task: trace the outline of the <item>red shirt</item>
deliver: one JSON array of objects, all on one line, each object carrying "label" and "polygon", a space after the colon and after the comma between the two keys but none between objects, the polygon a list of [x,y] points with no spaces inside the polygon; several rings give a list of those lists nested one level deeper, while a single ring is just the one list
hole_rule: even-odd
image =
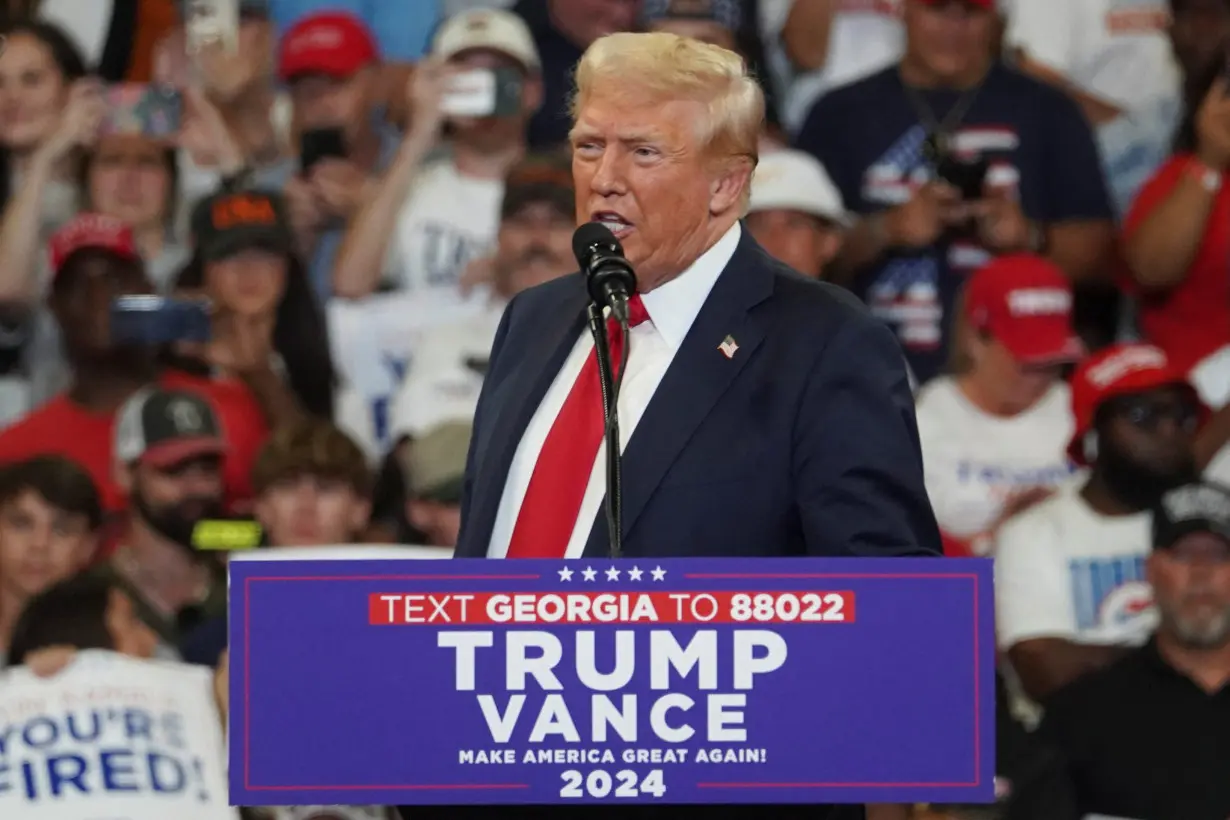
[{"label": "red shirt", "polygon": [[[1174,288],[1160,292],[1143,292],[1130,280],[1125,284],[1138,298],[1140,328],[1146,338],[1164,350],[1172,361],[1185,372],[1216,350],[1230,343],[1230,186],[1223,186],[1214,203],[1201,244],[1184,280]],[[1167,161],[1141,190],[1132,206],[1124,226],[1124,239],[1130,238],[1140,225],[1169,195],[1191,166],[1192,154],[1178,154]]]},{"label": "red shirt", "polygon": [[[0,433],[0,463],[13,462],[38,455],[55,454],[72,459],[85,468],[98,486],[106,512],[116,512],[125,509],[126,499],[115,481],[112,457],[115,413],[92,414],[62,395],[57,397]],[[257,452],[269,432],[263,414],[247,387],[237,382],[216,382],[177,372],[166,372],[158,379],[160,386],[197,392],[211,401],[230,447],[223,467],[228,505],[233,507],[252,498],[251,473]]]}]

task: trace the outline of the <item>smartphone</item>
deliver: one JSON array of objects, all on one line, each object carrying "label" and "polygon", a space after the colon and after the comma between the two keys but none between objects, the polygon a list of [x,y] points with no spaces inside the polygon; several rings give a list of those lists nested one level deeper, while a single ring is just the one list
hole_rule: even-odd
[{"label": "smartphone", "polygon": [[442,109],[446,115],[469,117],[501,117],[513,115],[520,110],[523,80],[520,72],[513,68],[477,69],[453,76],[442,102]]},{"label": "smartphone", "polygon": [[962,199],[968,201],[983,199],[986,179],[989,169],[989,162],[984,156],[973,159],[960,159],[950,155],[941,158],[936,167],[936,173],[939,178],[959,191]]},{"label": "smartphone", "polygon": [[308,173],[315,164],[326,158],[345,158],[347,154],[346,144],[343,128],[324,128],[322,129],[310,129],[303,132],[300,138],[300,171],[304,174]]},{"label": "smartphone", "polygon": [[105,93],[107,113],[100,130],[104,134],[137,134],[158,139],[170,138],[180,131],[183,112],[183,101],[181,93],[171,86],[159,84],[116,84],[108,87]]},{"label": "smartphone", "polygon": [[240,17],[240,0],[187,0],[185,8],[184,21],[187,54],[194,55],[207,48],[221,45],[226,52],[233,54],[237,52]]},{"label": "smartphone", "polygon": [[167,297],[152,295],[131,295],[117,298],[111,304],[110,327],[112,340],[118,344],[155,345],[177,342],[208,342],[211,337],[210,304],[207,299]]}]

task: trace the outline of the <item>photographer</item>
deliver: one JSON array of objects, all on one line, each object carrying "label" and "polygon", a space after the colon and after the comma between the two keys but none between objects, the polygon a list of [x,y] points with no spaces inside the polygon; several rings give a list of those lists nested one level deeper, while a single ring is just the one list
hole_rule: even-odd
[{"label": "photographer", "polygon": [[899,64],[824,96],[811,111],[798,139],[799,147],[816,156],[831,173],[848,208],[863,217],[847,238],[844,252],[831,278],[856,290],[875,314],[896,330],[915,376],[923,383],[940,371],[947,358],[958,289],[969,273],[997,255],[1023,252],[1044,253],[1077,284],[1101,274],[1112,247],[1112,211],[1092,134],[1075,103],[1058,90],[1014,72],[995,60],[993,50],[998,21],[992,0],[904,0],[907,51]]},{"label": "photographer", "polygon": [[[527,121],[543,100],[539,57],[528,29],[518,17],[505,11],[474,11],[450,17],[436,34],[431,57],[420,64],[408,89],[413,112],[410,126],[387,173],[351,223],[338,255],[332,283],[336,294],[353,300],[368,296],[385,284],[429,298],[432,305],[448,305],[458,300],[460,278],[468,263],[486,255],[496,242],[504,177],[525,152]],[[496,87],[483,101],[478,93],[455,95],[453,82],[464,74],[474,85],[472,91]],[[444,146],[451,151],[432,163],[427,159]],[[475,114],[462,115],[460,103]]]}]

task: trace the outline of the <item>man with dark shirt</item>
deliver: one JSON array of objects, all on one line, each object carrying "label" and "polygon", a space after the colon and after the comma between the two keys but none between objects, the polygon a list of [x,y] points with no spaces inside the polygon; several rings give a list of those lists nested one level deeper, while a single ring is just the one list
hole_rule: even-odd
[{"label": "man with dark shirt", "polygon": [[607,34],[635,29],[642,0],[519,0],[511,9],[526,22],[533,36],[539,54],[544,88],[544,102],[529,123],[528,140],[531,148],[548,148],[565,145],[572,122],[567,110],[572,87],[573,69],[587,47],[594,41]]},{"label": "man with dark shirt", "polygon": [[824,96],[811,111],[797,139],[798,146],[817,157],[832,175],[849,210],[864,217],[848,237],[841,260],[831,278],[853,288],[879,317],[896,330],[917,380],[922,383],[943,369],[952,332],[949,319],[961,282],[993,255],[1021,252],[1044,252],[1078,283],[1103,270],[1113,241],[1111,209],[1092,134],[1075,103],[1058,90],[1012,71],[995,60],[993,47],[997,26],[993,0],[904,0],[907,51],[899,64]]},{"label": "man with dark shirt", "polygon": [[1190,484],[1168,492],[1153,512],[1153,551],[1146,565],[1160,615],[1160,626],[1150,642],[1112,666],[1081,679],[1059,693],[1048,703],[1040,733],[1065,753],[1082,813],[1137,818],[1182,818],[1186,820],[1223,820],[1230,815],[1230,632],[1230,491],[1211,484]]}]

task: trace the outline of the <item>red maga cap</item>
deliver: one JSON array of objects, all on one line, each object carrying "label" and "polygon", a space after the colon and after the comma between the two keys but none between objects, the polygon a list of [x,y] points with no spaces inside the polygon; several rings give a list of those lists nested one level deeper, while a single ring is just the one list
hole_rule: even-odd
[{"label": "red maga cap", "polygon": [[140,258],[131,228],[121,221],[96,213],[81,213],[53,234],[49,241],[50,258],[52,270],[58,272],[66,260],[76,251],[88,248],[103,250],[133,260]]},{"label": "red maga cap", "polygon": [[1069,280],[1057,266],[1041,257],[1030,255],[1014,255],[994,259],[972,275],[965,286],[964,307],[972,327],[986,332],[1002,343],[1016,360],[1024,364],[1037,365],[1076,362],[1084,353],[1084,347],[1072,329],[1072,289]]}]

